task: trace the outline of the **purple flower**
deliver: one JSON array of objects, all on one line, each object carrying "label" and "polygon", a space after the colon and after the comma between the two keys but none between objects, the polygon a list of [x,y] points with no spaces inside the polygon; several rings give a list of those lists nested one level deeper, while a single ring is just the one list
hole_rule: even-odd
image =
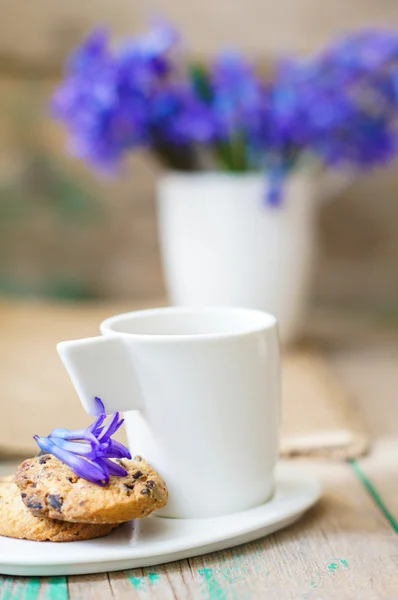
[{"label": "purple flower", "polygon": [[[377,30],[358,32],[342,38],[321,52],[304,59],[290,59],[280,62],[270,86],[269,100],[271,117],[269,135],[271,150],[269,168],[276,166],[277,170],[287,175],[303,154],[315,155],[325,166],[364,169],[390,161],[398,152],[397,138],[398,110],[398,32]],[[272,196],[278,186],[277,182],[272,188]],[[283,183],[283,177],[279,182],[280,187]],[[278,177],[272,180],[278,182]]]},{"label": "purple flower", "polygon": [[212,74],[213,95],[212,106],[217,117],[220,130],[220,137],[229,138],[240,132],[244,135],[257,137],[262,128],[263,110],[265,106],[264,97],[265,90],[263,85],[255,75],[252,66],[237,53],[223,53],[216,60],[212,68]]},{"label": "purple flower", "polygon": [[[391,30],[363,30],[340,38],[321,51],[305,58],[288,58],[278,63],[270,80],[258,76],[250,62],[236,52],[222,52],[206,67],[195,70],[193,65],[185,64],[177,52],[179,38],[175,30],[166,23],[158,23],[143,36],[128,39],[111,48],[107,33],[102,30],[94,31],[68,61],[64,80],[53,98],[53,113],[65,123],[69,134],[69,147],[73,153],[101,170],[116,170],[129,152],[139,148],[152,149],[166,165],[176,169],[194,169],[213,161],[214,168],[230,171],[267,171],[270,181],[268,199],[273,206],[280,201],[284,181],[305,156],[314,157],[328,167],[367,169],[390,160],[398,153],[398,32]],[[197,159],[198,155],[206,159],[202,162]]]},{"label": "purple flower", "polygon": [[172,118],[175,105],[172,80],[175,67],[169,55],[177,39],[175,31],[164,24],[159,24],[146,35],[126,42],[115,49],[111,50],[107,33],[103,31],[94,31],[69,61],[65,78],[54,95],[52,106],[54,115],[66,123],[69,134],[69,147],[72,153],[103,170],[113,170],[118,166],[125,153],[135,148],[153,145],[156,141],[156,135],[160,135],[165,120]]},{"label": "purple flower", "polygon": [[48,437],[40,437],[35,434],[34,438],[42,451],[52,454],[69,466],[77,475],[98,485],[107,485],[110,475],[123,477],[127,475],[127,471],[123,467],[109,459],[116,458],[126,458],[131,459],[131,453],[119,442],[110,438],[120,427],[124,420],[119,418],[119,413],[114,413],[104,426],[106,416],[104,406],[100,399],[96,398],[99,414],[96,420],[87,429],[73,430],[58,428],[53,430]]},{"label": "purple flower", "polygon": [[[209,79],[211,90],[210,110],[214,128],[213,141],[222,143],[224,154],[220,157],[226,159],[223,166],[233,170],[245,170],[262,168],[264,153],[269,146],[268,125],[270,117],[267,86],[256,74],[251,64],[236,52],[223,52],[215,60],[209,71]],[[229,150],[228,156],[224,153]]]}]

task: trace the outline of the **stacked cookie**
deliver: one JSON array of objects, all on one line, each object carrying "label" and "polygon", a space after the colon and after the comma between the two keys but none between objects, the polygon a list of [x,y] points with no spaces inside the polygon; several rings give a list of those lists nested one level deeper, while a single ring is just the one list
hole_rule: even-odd
[{"label": "stacked cookie", "polygon": [[38,541],[66,541],[85,540],[106,535],[122,523],[133,519],[146,517],[156,509],[165,505],[167,501],[167,488],[162,478],[140,457],[136,457],[132,460],[124,459],[117,461],[128,472],[126,477],[111,476],[108,484],[102,487],[77,476],[69,467],[50,454],[46,454],[24,461],[18,468],[15,476],[0,478],[0,535]]}]

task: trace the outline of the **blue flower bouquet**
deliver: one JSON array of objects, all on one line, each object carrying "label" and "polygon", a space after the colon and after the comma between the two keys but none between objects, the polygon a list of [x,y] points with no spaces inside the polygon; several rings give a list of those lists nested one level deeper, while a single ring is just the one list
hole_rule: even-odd
[{"label": "blue flower bouquet", "polygon": [[64,78],[53,97],[53,114],[67,126],[69,151],[101,172],[121,173],[128,153],[140,149],[151,151],[171,174],[159,183],[160,236],[167,284],[172,301],[178,304],[238,304],[266,309],[278,316],[286,339],[294,336],[305,307],[314,248],[314,199],[317,194],[312,166],[351,172],[387,163],[397,155],[398,77],[398,33],[391,30],[358,31],[339,39],[312,56],[280,59],[268,77],[261,76],[250,62],[238,52],[222,52],[206,65],[185,58],[179,34],[167,23],[157,23],[144,35],[111,45],[107,31],[95,30],[69,58]]}]

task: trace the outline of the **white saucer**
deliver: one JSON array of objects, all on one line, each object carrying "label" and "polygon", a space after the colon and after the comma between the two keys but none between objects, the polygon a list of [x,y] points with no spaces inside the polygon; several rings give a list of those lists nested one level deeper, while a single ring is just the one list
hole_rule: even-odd
[{"label": "white saucer", "polygon": [[293,465],[278,465],[276,479],[276,491],[273,499],[265,504],[243,512],[217,518],[199,519],[169,519],[156,516],[126,524],[107,537],[88,541],[60,543],[25,541],[0,537],[0,573],[8,575],[33,576],[77,575],[151,566],[212,552],[255,540],[291,524],[319,499],[322,490],[319,481],[309,478]]}]

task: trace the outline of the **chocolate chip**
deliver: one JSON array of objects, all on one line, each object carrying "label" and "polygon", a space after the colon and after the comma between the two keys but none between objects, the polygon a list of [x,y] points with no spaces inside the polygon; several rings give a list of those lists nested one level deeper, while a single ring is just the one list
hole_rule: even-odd
[{"label": "chocolate chip", "polygon": [[53,508],[59,511],[60,511],[63,503],[63,499],[61,496],[54,494],[49,494],[47,497],[47,503]]},{"label": "chocolate chip", "polygon": [[142,461],[142,457],[139,455],[138,455],[134,457],[134,460],[140,462]]},{"label": "chocolate chip", "polygon": [[141,492],[142,495],[148,495],[150,492],[150,490],[145,487],[145,488],[142,489]]},{"label": "chocolate chip", "polygon": [[137,479],[138,479],[143,475],[142,471],[139,470],[135,472],[132,477],[136,480]]},{"label": "chocolate chip", "polygon": [[28,495],[25,493],[21,493],[21,497],[24,498]]},{"label": "chocolate chip", "polygon": [[135,483],[133,482],[131,483],[126,483],[122,484],[125,485],[123,486],[130,490],[134,489],[135,485]]},{"label": "chocolate chip", "polygon": [[42,509],[42,505],[40,502],[36,502],[33,497],[29,497],[27,501],[27,507],[33,509],[37,509],[41,510]]},{"label": "chocolate chip", "polygon": [[66,478],[70,483],[74,483],[74,481],[72,477],[68,477]]},{"label": "chocolate chip", "polygon": [[51,456],[47,454],[45,454],[38,460],[39,464],[44,464],[51,459]]},{"label": "chocolate chip", "polygon": [[154,489],[153,488],[155,484],[156,483],[152,480],[150,480],[146,483],[146,487],[150,489]]},{"label": "chocolate chip", "polygon": [[32,485],[33,488],[36,488],[37,486],[37,482],[33,482]]},{"label": "chocolate chip", "polygon": [[74,537],[75,535],[76,537],[80,535],[80,532],[78,531],[74,533]]}]

